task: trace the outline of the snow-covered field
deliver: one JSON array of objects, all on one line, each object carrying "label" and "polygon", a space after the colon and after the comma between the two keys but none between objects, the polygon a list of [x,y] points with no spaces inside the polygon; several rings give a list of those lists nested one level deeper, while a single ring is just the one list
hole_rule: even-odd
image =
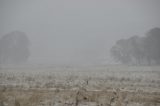
[{"label": "snow-covered field", "polygon": [[61,67],[49,66],[40,66],[24,67],[26,66],[18,67],[2,67],[0,70],[0,106],[160,106],[160,66],[154,66],[151,67],[147,66],[109,66],[105,66],[83,67],[77,67],[65,66]]}]

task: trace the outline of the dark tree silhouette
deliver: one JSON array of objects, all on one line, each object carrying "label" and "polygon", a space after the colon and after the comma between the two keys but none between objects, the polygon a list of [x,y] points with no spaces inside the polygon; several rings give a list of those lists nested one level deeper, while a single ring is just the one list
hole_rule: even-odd
[{"label": "dark tree silhouette", "polygon": [[160,65],[160,28],[154,28],[150,30],[149,30],[144,37],[133,36],[127,39],[122,39],[117,41],[115,45],[110,49],[112,57],[122,63],[127,64],[135,64],[139,65],[143,64],[150,65]]},{"label": "dark tree silhouette", "polygon": [[145,52],[146,55],[148,60],[149,64],[160,64],[160,28],[155,28],[151,29],[151,30],[147,32],[145,39],[144,37]]},{"label": "dark tree silhouette", "polygon": [[6,64],[21,63],[27,61],[28,58],[30,54],[29,49],[29,43],[30,43],[28,38],[24,32],[17,31],[13,31],[15,32],[12,32],[4,36],[0,39],[0,63],[2,64]]},{"label": "dark tree silhouette", "polygon": [[131,60],[130,63],[133,64],[142,64],[144,56],[143,52],[144,53],[143,39],[141,37],[134,35],[136,36],[133,36],[126,40],[128,40],[128,47]]},{"label": "dark tree silhouette", "polygon": [[119,61],[125,64],[129,63],[131,61],[130,52],[128,48],[128,41],[124,39],[120,39],[122,40],[118,40],[115,45],[111,48],[111,54],[115,60]]}]

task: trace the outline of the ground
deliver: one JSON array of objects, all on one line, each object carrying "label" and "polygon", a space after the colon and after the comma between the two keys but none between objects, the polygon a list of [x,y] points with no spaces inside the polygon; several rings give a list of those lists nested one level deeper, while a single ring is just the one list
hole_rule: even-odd
[{"label": "ground", "polygon": [[112,66],[110,66],[78,67],[70,67],[66,66],[60,67],[50,66],[28,67],[22,66],[24,67],[2,67],[0,71],[0,106],[160,106],[160,66],[120,66],[116,65]]}]

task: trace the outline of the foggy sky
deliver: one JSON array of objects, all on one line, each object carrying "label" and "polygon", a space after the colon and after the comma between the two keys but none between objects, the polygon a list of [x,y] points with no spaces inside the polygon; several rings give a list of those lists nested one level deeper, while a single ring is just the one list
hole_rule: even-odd
[{"label": "foggy sky", "polygon": [[0,0],[0,36],[4,35],[10,32],[15,30],[19,30],[25,32],[28,36],[31,41],[31,56],[29,61],[35,63],[42,63],[65,64],[103,64],[108,63],[112,61],[109,54],[109,50],[112,45],[119,39],[123,38],[127,38],[131,36],[136,35],[144,36],[147,30],[156,27],[160,27],[160,0]]}]

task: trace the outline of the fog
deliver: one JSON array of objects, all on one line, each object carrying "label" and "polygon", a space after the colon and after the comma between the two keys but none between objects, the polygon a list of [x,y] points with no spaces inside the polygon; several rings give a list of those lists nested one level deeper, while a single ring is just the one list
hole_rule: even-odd
[{"label": "fog", "polygon": [[78,65],[87,64],[106,64],[113,63],[112,59],[109,52],[110,48],[114,45],[117,40],[124,38],[128,38],[134,35],[143,36],[150,29],[156,27],[160,27],[160,14],[159,10],[160,0],[0,0],[0,37],[6,34],[16,30],[21,31],[26,33],[30,40],[30,55],[28,63],[40,64],[74,64]]}]

